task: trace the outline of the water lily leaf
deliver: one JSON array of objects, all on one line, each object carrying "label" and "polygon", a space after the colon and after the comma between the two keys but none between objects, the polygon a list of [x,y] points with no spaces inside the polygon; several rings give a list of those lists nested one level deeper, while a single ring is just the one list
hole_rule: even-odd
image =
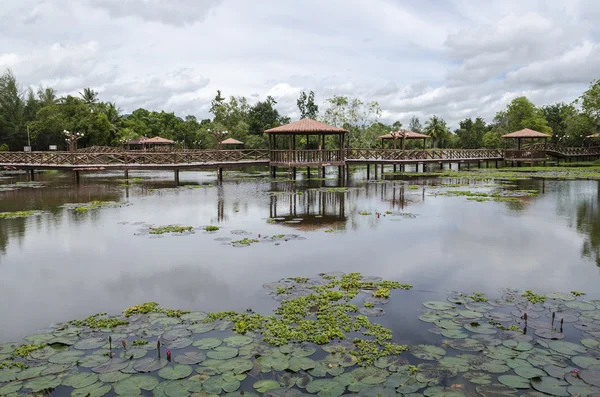
[{"label": "water lily leaf", "polygon": [[451,319],[441,319],[434,322],[434,324],[438,327],[444,329],[461,329],[462,327],[462,323],[460,323]]},{"label": "water lily leaf", "polygon": [[600,389],[592,387],[585,385],[581,385],[577,386],[569,386],[567,389],[569,395],[576,396],[578,395],[583,397],[592,396],[590,395],[598,396],[600,392]]},{"label": "water lily leaf", "polygon": [[117,382],[113,385],[115,393],[119,395],[137,395],[141,394],[141,390],[145,390],[149,391],[154,389],[159,383],[157,379],[151,376],[147,375],[135,375]]},{"label": "water lily leaf", "polygon": [[470,366],[469,362],[461,358],[455,357],[445,357],[438,361],[441,367],[451,369],[458,372],[465,372],[469,370]]},{"label": "water lily leaf", "polygon": [[524,378],[520,376],[512,375],[502,375],[498,377],[498,381],[503,384],[512,388],[521,389],[526,389],[530,388],[530,384],[529,379]]},{"label": "water lily leaf", "polygon": [[223,360],[229,359],[237,356],[239,351],[237,348],[225,346],[221,346],[207,352],[207,356],[212,359]]},{"label": "water lily leaf", "polygon": [[476,321],[472,322],[464,325],[464,328],[470,331],[475,333],[487,335],[491,335],[496,334],[498,330],[496,328],[485,323],[480,323]]},{"label": "water lily leaf", "polygon": [[590,349],[600,350],[600,341],[596,340],[597,339],[585,338],[580,341],[581,344],[586,347]]},{"label": "water lily leaf", "polygon": [[455,308],[455,305],[447,302],[441,301],[430,301],[426,302],[422,302],[424,306],[430,309],[437,310],[450,310]]},{"label": "water lily leaf", "polygon": [[344,367],[350,367],[356,364],[358,360],[357,357],[351,354],[347,353],[334,352],[325,357],[325,362],[329,363]]},{"label": "water lily leaf", "polygon": [[95,383],[98,379],[98,375],[88,372],[82,372],[73,375],[63,380],[62,381],[62,385],[72,387],[76,389],[86,387],[91,385]]},{"label": "water lily leaf", "polygon": [[291,373],[286,373],[282,375],[279,379],[280,383],[285,387],[291,388],[297,386],[301,388],[305,388],[308,383],[314,379],[306,372],[302,371],[293,374]]},{"label": "water lily leaf", "polygon": [[386,313],[384,309],[377,307],[360,307],[358,311],[359,311],[359,313],[369,317],[375,317],[382,316]]},{"label": "water lily leaf", "polygon": [[452,339],[465,339],[469,337],[469,334],[468,334],[464,332],[463,333],[461,329],[446,329],[441,332],[441,335],[447,338]]},{"label": "water lily leaf", "polygon": [[[32,344],[39,344],[48,343],[56,337],[52,334],[35,334],[26,337],[23,339]],[[0,353],[11,353],[18,345],[10,343],[8,344],[0,345]],[[12,346],[12,351],[11,349]]]},{"label": "water lily leaf", "polygon": [[79,360],[78,365],[85,368],[91,368],[99,366],[105,363],[110,359],[108,356],[101,353],[93,353],[83,357]]},{"label": "water lily leaf", "polygon": [[579,377],[587,383],[594,386],[600,387],[600,370],[593,370],[587,369],[579,372]]},{"label": "water lily leaf", "polygon": [[280,384],[276,381],[272,380],[260,380],[262,381],[258,381],[253,384],[254,389],[261,393],[264,393],[272,389],[276,389],[280,388]]},{"label": "water lily leaf", "polygon": [[384,369],[381,369],[373,367],[363,367],[355,369],[350,373],[356,380],[368,385],[372,385],[384,383],[389,375],[389,372]]},{"label": "water lily leaf", "polygon": [[571,361],[576,365],[581,368],[587,369],[591,366],[598,365],[600,365],[600,359],[593,357],[580,355],[580,356],[571,357]]},{"label": "water lily leaf", "polygon": [[85,339],[81,340],[73,345],[74,349],[85,350],[89,350],[96,349],[103,346],[107,343],[106,339],[102,338],[87,338],[89,339]]},{"label": "water lily leaf", "polygon": [[232,392],[237,390],[241,386],[239,381],[228,382],[224,380],[219,376],[213,376],[206,381],[202,384],[203,388],[207,393],[216,394],[220,394],[222,390],[228,392]]},{"label": "water lily leaf", "polygon": [[510,339],[512,340],[507,340],[503,342],[503,345],[513,350],[520,351],[528,351],[533,349],[533,345],[531,343],[527,342],[521,342],[514,340]]},{"label": "water lily leaf", "polygon": [[67,326],[65,327],[57,330],[52,333],[56,337],[78,337],[81,332],[84,328],[74,327],[69,327]]},{"label": "water lily leaf", "polygon": [[596,306],[594,304],[586,302],[580,301],[570,301],[564,305],[570,308],[575,309],[582,311],[592,311],[596,310]]},{"label": "water lily leaf", "polygon": [[279,347],[279,352],[286,354],[290,354],[295,357],[306,357],[310,356],[316,352],[316,348],[309,345],[303,344],[290,344]]},{"label": "water lily leaf", "polygon": [[445,318],[434,312],[426,312],[418,317],[419,320],[432,323],[436,321]]},{"label": "water lily leaf", "polygon": [[521,359],[517,357],[516,357],[506,360],[505,362],[510,368],[514,369],[518,367],[524,367],[522,366],[529,367],[533,367],[533,365],[524,359]]},{"label": "water lily leaf", "polygon": [[568,371],[568,372],[564,374],[562,378],[558,379],[563,379],[569,383],[571,385],[576,386],[589,385],[579,377],[579,373],[577,372]]},{"label": "water lily leaf", "polygon": [[98,373],[105,373],[117,371],[121,370],[125,368],[130,364],[129,360],[122,359],[118,358],[113,358],[107,362],[96,367],[92,368],[92,371]]},{"label": "water lily leaf", "polygon": [[454,388],[445,388],[435,386],[437,387],[429,387],[423,391],[423,395],[429,397],[465,397],[464,391]]},{"label": "water lily leaf", "polygon": [[[310,394],[303,393],[297,389],[279,388],[273,388],[275,389],[270,389],[263,394],[263,397],[309,397]],[[238,395],[233,397],[239,397]],[[254,393],[250,393],[251,395]]]},{"label": "water lily leaf", "polygon": [[298,372],[301,370],[309,370],[315,368],[316,364],[316,362],[308,357],[292,357],[289,361],[289,369],[294,372]]},{"label": "water lily leaf", "polygon": [[0,386],[0,395],[5,396],[7,396],[17,392],[22,388],[23,384],[23,382],[18,381],[20,382],[12,382],[3,386]]},{"label": "water lily leaf", "polygon": [[262,356],[255,361],[262,366],[262,372],[268,372],[272,369],[276,371],[283,371],[289,367],[289,360],[287,356],[281,355],[275,355],[275,354],[268,356]]},{"label": "water lily leaf", "polygon": [[252,343],[253,339],[247,336],[240,335],[236,335],[234,336],[228,337],[224,339],[224,341],[228,346],[233,347],[241,347],[249,344]]},{"label": "water lily leaf", "polygon": [[468,372],[464,374],[463,373],[463,377],[472,383],[480,385],[487,385],[491,384],[491,377],[490,375],[483,372]]},{"label": "water lily leaf", "polygon": [[189,376],[193,371],[192,367],[188,365],[178,364],[172,366],[168,366],[163,368],[158,371],[158,375],[162,378],[168,380],[177,380],[185,378]]},{"label": "water lily leaf", "polygon": [[553,341],[549,343],[550,349],[562,354],[569,356],[573,356],[582,353],[586,353],[587,349],[581,345],[569,342],[563,341]]},{"label": "water lily leaf", "polygon": [[83,388],[76,389],[71,393],[71,397],[102,397],[107,394],[111,391],[112,387],[111,385],[104,385],[99,382],[93,384]]},{"label": "water lily leaf", "polygon": [[206,333],[211,331],[215,329],[215,324],[213,323],[199,323],[188,327],[187,329],[192,332],[195,333]]},{"label": "water lily leaf", "polygon": [[253,363],[251,360],[243,358],[235,358],[223,361],[218,367],[218,371],[225,372],[231,371],[235,374],[242,374],[249,371],[253,368]]},{"label": "water lily leaf", "polygon": [[445,354],[446,356],[446,351],[442,348],[437,346],[431,345],[416,345],[410,349],[411,354],[418,358],[426,360],[440,360]]},{"label": "water lily leaf", "polygon": [[563,378],[565,374],[569,372],[569,369],[551,364],[546,364],[548,365],[543,366],[544,371],[550,376],[556,378]]},{"label": "water lily leaf", "polygon": [[498,360],[507,360],[515,357],[520,353],[516,351],[504,346],[503,344],[499,346],[489,346],[487,350],[484,354],[488,357]]},{"label": "water lily leaf", "polygon": [[187,352],[182,354],[178,354],[174,356],[173,361],[180,364],[197,364],[203,361],[207,358],[206,354],[202,352]]},{"label": "water lily leaf", "polygon": [[490,312],[483,315],[487,318],[495,321],[504,322],[512,321],[513,319],[512,315],[508,313],[500,312]]},{"label": "water lily leaf", "polygon": [[481,396],[488,397],[513,397],[517,390],[513,388],[504,385],[498,384],[493,384],[491,385],[484,385],[475,387],[477,391]]},{"label": "water lily leaf", "polygon": [[47,365],[43,365],[39,366],[31,367],[19,372],[15,375],[18,380],[23,380],[40,376],[42,371],[46,370],[49,366]]},{"label": "water lily leaf", "polygon": [[309,383],[306,387],[307,392],[311,393],[316,394],[320,397],[337,397],[341,395],[345,392],[345,387],[336,381],[332,379],[318,379],[320,380],[315,380]]},{"label": "water lily leaf", "polygon": [[174,350],[181,349],[191,345],[193,343],[193,339],[191,338],[180,338],[170,341],[166,341],[163,345],[165,349]]},{"label": "water lily leaf", "polygon": [[[200,393],[201,396],[206,397],[210,396],[210,394],[202,392],[202,383],[197,381],[191,380],[178,380],[174,381],[164,382],[158,385],[157,388],[158,388],[163,384],[162,390],[164,391],[165,396],[170,397],[185,397],[190,396],[191,393]],[[153,390],[156,391],[156,388]]]},{"label": "water lily leaf", "polygon": [[61,384],[61,380],[54,375],[47,375],[33,379],[26,382],[23,387],[30,390],[35,393],[40,392],[44,390],[53,389],[57,387]]},{"label": "water lily leaf", "polygon": [[168,365],[168,360],[165,358],[145,358],[138,361],[134,364],[134,369],[139,372],[146,373],[156,371]]},{"label": "water lily leaf", "polygon": [[547,339],[558,340],[563,339],[566,337],[563,333],[549,329],[538,329],[535,331],[535,335]]},{"label": "water lily leaf", "polygon": [[531,379],[531,386],[536,390],[548,394],[555,396],[561,396],[565,397],[570,395],[566,388],[570,385],[566,382],[552,377],[545,376],[547,377],[535,378]]},{"label": "water lily leaf", "polygon": [[99,379],[101,382],[108,383],[115,383],[128,378],[132,375],[130,374],[123,373],[119,371],[112,371],[114,372],[102,373],[99,375]]},{"label": "water lily leaf", "polygon": [[509,371],[511,368],[505,364],[505,361],[494,360],[490,360],[490,361],[485,362],[478,366],[481,370],[492,373],[503,373]]},{"label": "water lily leaf", "polygon": [[544,371],[535,367],[519,366],[521,367],[518,367],[514,368],[514,372],[518,375],[524,378],[531,379],[537,377],[544,377],[549,375]]},{"label": "water lily leaf", "polygon": [[546,297],[552,299],[556,299],[566,301],[573,301],[577,298],[572,295],[567,293],[555,292],[550,293],[546,294]]},{"label": "water lily leaf", "polygon": [[566,367],[567,365],[566,360],[562,356],[552,355],[534,354],[534,355],[527,357],[527,361],[533,365],[538,367],[542,367],[548,364],[552,364],[561,367]]},{"label": "water lily leaf", "polygon": [[36,350],[32,352],[31,352],[29,356],[33,359],[38,360],[46,360],[51,356],[67,349],[67,347],[61,346],[60,345],[56,347],[51,346],[47,346],[41,349]]},{"label": "water lily leaf", "polygon": [[166,343],[168,341],[173,341],[180,338],[186,338],[190,336],[191,336],[192,332],[185,328],[175,328],[177,329],[172,329],[163,333],[161,336],[161,340]]},{"label": "water lily leaf", "polygon": [[476,352],[483,351],[485,347],[480,341],[470,338],[466,339],[459,339],[446,341],[446,345],[447,345],[457,350],[463,351],[467,351]]},{"label": "water lily leaf", "polygon": [[22,370],[19,368],[7,368],[3,369],[0,369],[0,383],[3,383],[12,381],[16,379],[17,379],[17,374]]},{"label": "water lily leaf", "polygon": [[138,359],[142,358],[146,356],[148,352],[148,349],[142,348],[132,348],[121,352],[119,355],[120,358],[127,359]]},{"label": "water lily leaf", "polygon": [[469,319],[475,319],[482,318],[483,316],[483,314],[481,312],[469,310],[462,310],[458,311],[459,316]]},{"label": "water lily leaf", "polygon": [[219,346],[223,343],[223,341],[217,338],[202,338],[204,339],[200,339],[193,342],[193,346],[194,346],[200,349],[204,349],[206,350],[215,348]]},{"label": "water lily leaf", "polygon": [[65,364],[74,363],[78,361],[85,353],[81,351],[66,351],[57,353],[49,357],[48,362],[56,364]]}]

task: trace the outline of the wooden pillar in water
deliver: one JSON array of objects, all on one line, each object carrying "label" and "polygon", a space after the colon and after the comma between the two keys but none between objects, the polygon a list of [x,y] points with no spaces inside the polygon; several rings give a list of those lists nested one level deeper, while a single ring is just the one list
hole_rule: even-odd
[{"label": "wooden pillar in water", "polygon": [[74,171],[75,180],[76,184],[79,184],[80,182],[80,172],[77,170]]},{"label": "wooden pillar in water", "polygon": [[124,171],[124,175],[125,179],[128,179],[129,178],[128,169],[125,169]]},{"label": "wooden pillar in water", "polygon": [[461,164],[460,160],[457,164],[457,169],[459,172],[461,168]]},{"label": "wooden pillar in water", "polygon": [[292,167],[292,179],[295,180],[296,180],[297,169],[296,167]]},{"label": "wooden pillar in water", "polygon": [[175,169],[174,172],[174,179],[176,184],[179,184],[179,169]]},{"label": "wooden pillar in water", "polygon": [[370,178],[370,164],[367,164],[367,180],[371,179]]},{"label": "wooden pillar in water", "polygon": [[29,169],[31,170],[28,170],[29,181],[34,181],[35,179],[35,173],[34,169]]},{"label": "wooden pillar in water", "polygon": [[397,172],[397,166],[395,163],[393,166],[393,171],[394,173]]},{"label": "wooden pillar in water", "polygon": [[307,178],[310,179],[311,177],[311,172],[310,167],[307,167]]},{"label": "wooden pillar in water", "polygon": [[478,160],[477,164],[478,162],[478,167],[480,170],[481,166],[481,161]]},{"label": "wooden pillar in water", "polygon": [[496,170],[498,167],[498,159],[497,161],[496,159],[495,164]]},{"label": "wooden pillar in water", "polygon": [[379,179],[378,178],[378,168],[377,164],[374,164],[375,172],[375,180]]}]

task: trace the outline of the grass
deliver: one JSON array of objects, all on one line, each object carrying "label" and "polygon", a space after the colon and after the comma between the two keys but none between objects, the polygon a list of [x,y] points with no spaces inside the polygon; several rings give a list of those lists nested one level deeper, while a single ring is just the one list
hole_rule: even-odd
[{"label": "grass", "polygon": [[32,216],[40,212],[38,211],[33,210],[29,210],[27,211],[3,212],[0,213],[0,219],[12,219],[28,217]]},{"label": "grass", "polygon": [[169,233],[178,233],[189,232],[193,230],[193,226],[186,226],[170,225],[166,225],[168,226],[152,227],[151,226],[149,233],[153,235],[159,235]]},{"label": "grass", "polygon": [[207,226],[205,227],[205,231],[210,232],[214,232],[219,230],[219,227],[218,226],[214,226],[210,225],[212,226]]},{"label": "grass", "polygon": [[240,240],[232,241],[232,244],[243,245],[251,245],[251,244],[260,242],[260,240],[256,239],[252,239],[244,238]]}]

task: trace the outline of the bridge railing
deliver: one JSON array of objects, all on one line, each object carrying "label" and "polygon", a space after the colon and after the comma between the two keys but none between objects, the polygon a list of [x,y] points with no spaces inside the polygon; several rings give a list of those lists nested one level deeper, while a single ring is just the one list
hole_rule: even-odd
[{"label": "bridge railing", "polygon": [[94,165],[126,165],[130,164],[153,165],[211,163],[224,163],[262,160],[269,161],[269,151],[264,149],[248,149],[246,150],[203,150],[180,152],[154,152],[132,151],[120,151],[100,153],[60,152],[0,152],[0,164],[29,165],[75,165],[79,166]]},{"label": "bridge railing", "polygon": [[555,153],[564,156],[595,156],[600,155],[600,146],[584,147],[569,147],[557,144],[551,143],[544,144],[542,143],[535,143],[537,144],[530,145],[525,148],[535,150],[545,150],[550,153]]},{"label": "bridge railing", "polygon": [[535,160],[546,160],[546,151],[542,150],[529,149],[523,150],[525,149],[506,149],[504,152],[504,158],[507,160],[521,160],[525,159],[530,160],[528,159]]},{"label": "bridge railing", "polygon": [[343,154],[343,150],[336,149],[338,150],[270,150],[270,156],[271,162],[276,163],[327,163],[344,161]]},{"label": "bridge railing", "polygon": [[408,150],[378,149],[346,149],[346,160],[367,161],[371,160],[380,161],[414,161],[457,160],[498,159],[503,157],[502,150],[496,149],[445,149],[423,150]]}]

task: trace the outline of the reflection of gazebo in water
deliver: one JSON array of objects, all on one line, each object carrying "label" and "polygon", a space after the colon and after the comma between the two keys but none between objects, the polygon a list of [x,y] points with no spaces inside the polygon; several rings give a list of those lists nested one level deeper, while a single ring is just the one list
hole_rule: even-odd
[{"label": "reflection of gazebo in water", "polygon": [[381,146],[382,144],[382,150],[384,147],[384,140],[393,139],[394,143],[394,149],[397,149],[397,140],[400,139],[401,141],[401,149],[404,150],[405,148],[405,140],[416,139],[423,139],[423,149],[427,149],[426,141],[430,136],[411,131],[405,130],[397,130],[399,131],[394,131],[388,134],[382,135],[377,138],[382,140]]},{"label": "reflection of gazebo in water", "polygon": [[161,149],[166,150],[171,149],[175,142],[171,140],[160,137],[146,138],[148,137],[142,137],[137,139],[131,140],[127,142],[127,150],[135,149],[139,150],[154,149]]},{"label": "reflection of gazebo in water", "polygon": [[[337,166],[341,169],[345,164],[344,141],[348,130],[329,125],[307,118],[286,125],[266,130],[269,137],[270,159],[271,173],[275,174],[276,167],[290,167],[295,172],[296,168],[301,166],[312,167],[319,167],[319,171],[323,174],[325,166]],[[306,137],[306,148],[302,150],[296,150],[296,139],[298,135]],[[337,141],[330,139],[329,144],[335,143],[335,147],[331,149],[326,149],[326,136],[337,137]],[[311,136],[316,136],[317,149],[307,149],[312,146],[310,140]]]},{"label": "reflection of gazebo in water", "polygon": [[270,219],[275,219],[277,223],[303,231],[307,231],[316,230],[324,228],[331,228],[344,229],[346,224],[345,203],[345,194],[338,192],[328,192],[326,187],[319,189],[311,189],[307,190],[301,195],[291,192],[284,194],[276,194],[271,195],[269,211]]},{"label": "reflection of gazebo in water", "polygon": [[229,149],[239,149],[243,148],[244,144],[244,142],[237,140],[233,138],[229,138],[224,140],[219,143],[219,147],[226,146],[228,150]]},{"label": "reflection of gazebo in water", "polygon": [[[525,129],[507,134],[501,136],[505,139],[517,139],[517,148],[505,149],[505,160],[516,161],[528,161],[532,163],[535,161],[545,161],[546,157],[546,149],[547,139],[551,136],[525,127]],[[536,139],[542,139],[544,144],[543,148],[539,149],[535,149],[532,147],[525,149],[522,148],[522,139],[526,139],[530,141],[532,146]]]}]

